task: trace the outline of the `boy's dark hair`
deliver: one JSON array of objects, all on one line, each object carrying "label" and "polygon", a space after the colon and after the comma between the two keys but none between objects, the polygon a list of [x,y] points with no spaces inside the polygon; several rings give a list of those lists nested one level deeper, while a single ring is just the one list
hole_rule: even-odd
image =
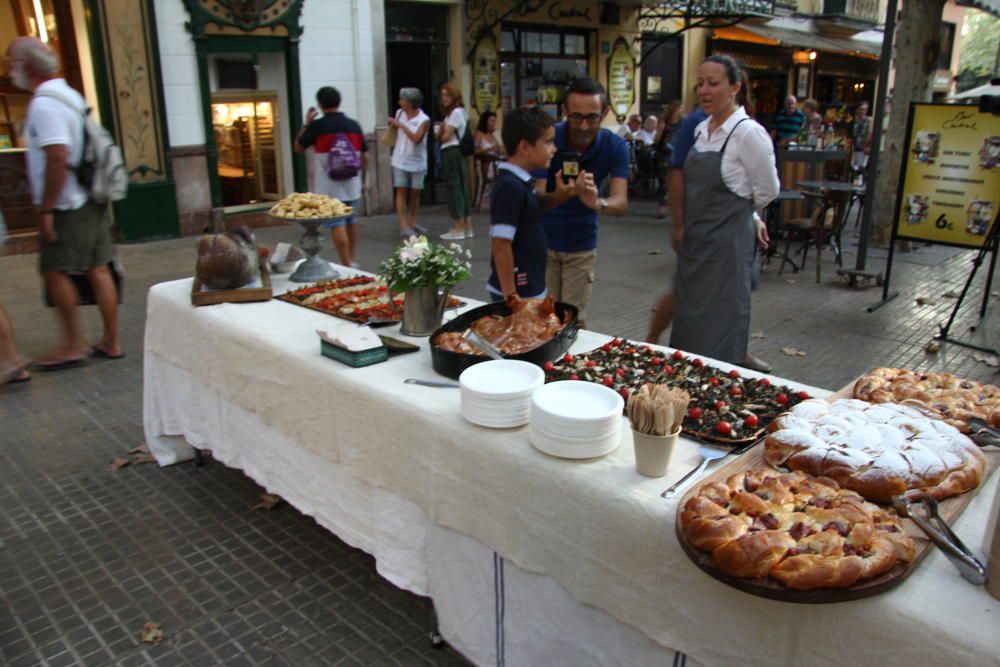
[{"label": "boy's dark hair", "polygon": [[533,145],[544,134],[546,130],[554,125],[555,121],[549,114],[537,107],[522,107],[513,109],[505,114],[501,134],[503,143],[508,155],[512,156],[516,154],[520,141],[524,140]]},{"label": "boy's dark hair", "polygon": [[600,95],[602,108],[607,107],[609,103],[606,91],[602,84],[590,77],[579,77],[569,82],[563,101],[564,105],[572,93],[580,94],[589,96],[596,95]]},{"label": "boy's dark hair", "polygon": [[334,87],[327,86],[319,89],[316,95],[317,102],[322,109],[333,108],[339,108],[341,101],[341,93]]}]

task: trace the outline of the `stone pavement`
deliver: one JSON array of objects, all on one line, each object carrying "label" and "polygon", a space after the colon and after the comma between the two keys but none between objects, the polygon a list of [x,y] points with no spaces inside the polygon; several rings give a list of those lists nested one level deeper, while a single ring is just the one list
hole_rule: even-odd
[{"label": "stone pavement", "polygon": [[[133,465],[111,473],[108,463],[142,444],[141,383],[145,294],[151,284],[192,275],[195,238],[119,247],[127,272],[122,329],[127,358],[49,374],[35,373],[32,382],[0,388],[0,508],[0,663],[12,665],[384,665],[465,664],[455,652],[430,646],[431,603],[395,588],[376,574],[371,556],[351,548],[285,504],[268,511],[252,510],[263,490],[239,472],[218,464],[173,466]],[[822,284],[816,284],[812,257],[803,273],[778,276],[776,263],[765,271],[753,305],[752,352],[774,363],[776,375],[835,390],[875,365],[948,369],[978,380],[996,382],[1000,376],[971,350],[947,344],[934,356],[923,351],[955,301],[943,294],[961,289],[973,253],[962,252],[933,266],[897,261],[892,285],[901,295],[871,314],[864,308],[877,300],[879,290],[856,291],[839,284],[827,250]],[[674,267],[666,222],[654,219],[652,203],[635,202],[629,217],[604,221],[589,328],[635,338],[644,337],[649,311]],[[34,255],[0,258],[0,299],[12,316],[24,354],[39,356],[54,342],[53,317],[41,305]],[[1000,346],[1000,275],[995,282],[992,312],[975,334],[967,332],[983,295],[984,267],[952,334]],[[359,263],[374,271],[398,238],[393,216],[364,219]],[[475,277],[459,292],[483,299],[489,249],[485,214],[476,217],[477,238],[466,242],[473,251]],[[298,230],[286,227],[256,230],[263,244],[297,240]],[[157,647],[139,643],[140,630],[146,622],[158,623],[165,637]],[[420,220],[438,234],[449,227],[440,207],[423,212]],[[93,338],[99,332],[95,308],[85,308],[85,325]],[[786,356],[781,348],[804,350],[805,356]]]}]

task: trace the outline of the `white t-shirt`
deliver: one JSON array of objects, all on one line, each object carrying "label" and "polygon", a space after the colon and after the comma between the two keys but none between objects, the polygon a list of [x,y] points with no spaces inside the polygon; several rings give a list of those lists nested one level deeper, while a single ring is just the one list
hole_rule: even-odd
[{"label": "white t-shirt", "polygon": [[[414,143],[400,128],[397,132],[397,137],[391,157],[391,166],[400,169],[411,172],[421,172],[427,170],[427,133],[419,143]],[[418,110],[416,115],[412,118],[408,118],[406,113],[400,110],[396,115],[396,119],[408,128],[411,132],[416,133],[424,122],[429,122],[429,118],[422,110]]]},{"label": "white t-shirt", "polygon": [[[28,176],[33,202],[36,206],[41,205],[45,184],[46,154],[43,147],[62,144],[68,146],[68,165],[73,166],[80,164],[83,147],[83,111],[87,105],[80,94],[71,87],[61,77],[46,81],[39,85],[29,103],[24,130],[24,135],[27,151]],[[63,187],[53,207],[60,210],[73,210],[85,205],[89,195],[79,183],[74,172],[69,171]],[[42,91],[51,91],[76,104],[76,111],[60,100],[38,94]]]},{"label": "white t-shirt", "polygon": [[456,107],[448,116],[444,123],[454,128],[451,138],[440,145],[442,149],[458,145],[465,131],[468,121],[468,117],[463,107]]},{"label": "white t-shirt", "polygon": [[[728,144],[722,159],[721,171],[724,183],[735,194],[753,200],[754,208],[761,209],[771,202],[779,193],[780,185],[777,173],[773,144],[766,130],[751,118],[739,125]],[[707,130],[712,117],[707,118],[696,127],[694,149],[700,152],[719,152],[738,122],[749,117],[743,107],[739,107],[709,138]]]}]

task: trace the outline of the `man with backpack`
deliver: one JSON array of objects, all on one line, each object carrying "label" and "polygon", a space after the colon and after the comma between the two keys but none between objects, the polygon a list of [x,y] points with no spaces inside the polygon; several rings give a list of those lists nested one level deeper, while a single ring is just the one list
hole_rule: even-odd
[{"label": "man with backpack", "polygon": [[355,259],[358,235],[355,222],[365,177],[368,147],[359,124],[338,110],[341,104],[341,93],[335,88],[327,86],[319,89],[315,98],[324,115],[320,116],[315,108],[310,107],[294,147],[295,152],[303,152],[310,147],[314,148],[315,156],[311,191],[338,199],[356,210],[345,219],[327,223],[327,227],[331,228],[332,241],[344,266],[357,266]]},{"label": "man with backpack", "polygon": [[[118,198],[118,193],[100,203],[92,197],[95,165],[85,159],[89,128],[86,102],[59,74],[59,61],[55,53],[36,37],[16,38],[6,50],[7,69],[15,86],[33,92],[24,126],[29,183],[33,201],[39,213],[39,264],[46,288],[62,325],[63,340],[54,350],[34,364],[40,370],[58,370],[86,363],[92,355],[115,360],[123,357],[118,332],[118,291],[107,267],[113,256],[109,199]],[[92,288],[102,319],[104,331],[101,340],[93,346],[86,344],[81,333],[78,309],[80,295],[70,276],[70,272],[84,272]],[[118,178],[124,172],[118,153]],[[95,166],[99,172],[104,162]]]}]

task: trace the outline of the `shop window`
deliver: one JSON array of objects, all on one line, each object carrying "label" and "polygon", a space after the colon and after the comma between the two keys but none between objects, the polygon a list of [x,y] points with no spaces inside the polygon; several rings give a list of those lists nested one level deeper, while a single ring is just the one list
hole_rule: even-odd
[{"label": "shop window", "polygon": [[578,30],[552,30],[506,26],[502,29],[503,59],[501,66],[501,109],[506,110],[516,106],[540,106],[554,116],[558,116],[559,105],[565,94],[566,87],[572,79],[588,75],[588,31]]}]

